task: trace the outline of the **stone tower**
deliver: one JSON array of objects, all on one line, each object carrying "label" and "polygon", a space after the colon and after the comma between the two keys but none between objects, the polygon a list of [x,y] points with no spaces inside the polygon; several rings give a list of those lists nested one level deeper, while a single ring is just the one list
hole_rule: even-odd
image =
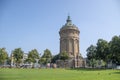
[{"label": "stone tower", "polygon": [[80,32],[78,28],[78,26],[77,28],[74,24],[73,25],[71,20],[69,15],[66,21],[65,25],[63,25],[59,32],[60,38],[60,53],[65,52],[63,51],[67,52],[72,63],[69,64],[74,64],[70,66],[73,67],[73,66],[76,67],[82,67],[82,58],[79,52],[80,52],[79,49],[79,36]]}]

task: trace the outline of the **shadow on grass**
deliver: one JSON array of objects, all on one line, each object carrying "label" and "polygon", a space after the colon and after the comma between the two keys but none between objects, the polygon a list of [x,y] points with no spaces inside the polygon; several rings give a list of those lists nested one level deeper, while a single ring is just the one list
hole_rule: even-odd
[{"label": "shadow on grass", "polygon": [[120,74],[120,72],[115,72],[112,74]]},{"label": "shadow on grass", "polygon": [[97,71],[106,70],[108,69],[104,69],[92,68],[70,68],[65,70],[71,70],[84,71]]}]

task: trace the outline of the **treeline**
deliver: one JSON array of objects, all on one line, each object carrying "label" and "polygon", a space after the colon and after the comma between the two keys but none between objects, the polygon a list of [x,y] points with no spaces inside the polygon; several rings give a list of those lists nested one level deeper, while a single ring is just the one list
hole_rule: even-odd
[{"label": "treeline", "polygon": [[12,66],[13,65],[17,67],[21,67],[19,66],[27,63],[28,64],[34,63],[33,64],[37,62],[39,64],[46,65],[48,63],[53,63],[57,62],[55,61],[59,59],[61,60],[65,60],[68,59],[68,55],[66,52],[60,53],[62,54],[52,55],[52,54],[50,50],[48,49],[44,50],[44,51],[43,55],[40,55],[38,51],[36,50],[38,49],[34,49],[28,52],[29,53],[24,53],[24,51],[20,48],[18,48],[14,49],[10,55],[9,57],[8,54],[5,48],[0,48],[0,64],[1,66],[5,65],[9,65]]},{"label": "treeline", "polygon": [[97,43],[95,44],[97,45],[91,45],[87,48],[86,52],[87,50],[87,57],[89,66],[95,67],[97,64],[102,64],[103,66],[107,66],[108,63],[116,64],[120,64],[120,36],[114,36],[111,40],[110,42],[109,40],[109,42],[103,39],[98,39]]},{"label": "treeline", "polygon": [[35,63],[36,63],[36,60],[38,60],[38,63],[42,63],[45,64],[50,62],[52,58],[52,55],[50,50],[48,49],[44,50],[44,53],[41,57],[38,51],[36,50],[38,49],[34,49],[28,52],[29,53],[24,53],[24,52],[21,48],[17,48],[13,50],[9,58],[7,51],[6,52],[5,48],[0,48],[0,65],[4,65],[6,62],[8,65],[15,64],[17,68],[18,67],[19,67],[21,63],[32,63],[30,62]]}]

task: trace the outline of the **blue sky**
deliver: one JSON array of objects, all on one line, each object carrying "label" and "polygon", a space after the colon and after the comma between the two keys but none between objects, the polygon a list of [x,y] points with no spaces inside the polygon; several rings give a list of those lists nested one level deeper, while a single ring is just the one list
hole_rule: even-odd
[{"label": "blue sky", "polygon": [[43,51],[47,48],[51,50],[52,54],[58,54],[59,52],[59,31],[61,27],[65,24],[68,14],[69,13],[71,17],[73,24],[74,24],[79,28],[80,32],[80,52],[84,58],[86,55],[86,50],[91,44],[95,45],[98,39],[101,38],[110,41],[113,36],[116,35],[120,35],[120,0],[0,0],[0,48],[5,47],[8,53],[10,54],[12,50],[16,48],[21,47],[24,52],[26,53],[31,50],[35,48],[39,51],[39,53],[43,54]]}]

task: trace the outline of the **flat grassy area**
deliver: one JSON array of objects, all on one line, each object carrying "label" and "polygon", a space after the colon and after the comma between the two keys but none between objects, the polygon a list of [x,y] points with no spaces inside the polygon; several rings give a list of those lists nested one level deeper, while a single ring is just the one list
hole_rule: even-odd
[{"label": "flat grassy area", "polygon": [[1,67],[0,72],[0,80],[120,80],[120,70],[99,70],[83,69],[77,69],[73,70],[67,69],[2,69]]}]

